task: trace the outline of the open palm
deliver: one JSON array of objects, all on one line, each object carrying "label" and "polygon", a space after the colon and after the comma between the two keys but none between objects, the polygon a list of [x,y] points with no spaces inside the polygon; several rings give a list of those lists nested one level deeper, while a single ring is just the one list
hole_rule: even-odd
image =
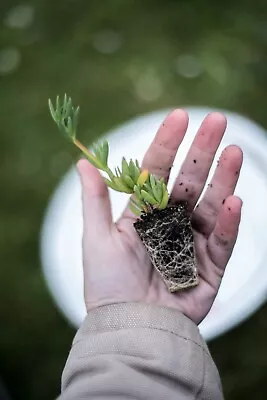
[{"label": "open palm", "polygon": [[[212,179],[198,205],[196,205],[205,185],[216,152],[226,128],[226,119],[221,113],[212,113],[205,118],[193,142],[174,184],[170,199],[171,204],[181,200],[187,200],[191,211],[198,271],[200,281],[199,286],[176,293],[169,293],[162,279],[151,263],[147,253],[133,226],[136,218],[127,207],[120,218],[115,224],[112,219],[108,190],[99,172],[85,160],[79,160],[78,167],[81,178],[83,193],[84,234],[83,239],[83,260],[85,301],[87,310],[107,304],[122,302],[144,302],[178,309],[198,324],[206,316],[212,305],[216,296],[228,261],[236,241],[240,219],[242,203],[240,199],[233,195],[242,163],[242,150],[234,145],[229,146],[223,151]],[[144,158],[142,166],[156,176],[168,179],[175,156],[187,130],[188,116],[184,110],[174,110],[167,117],[160,127]]]}]

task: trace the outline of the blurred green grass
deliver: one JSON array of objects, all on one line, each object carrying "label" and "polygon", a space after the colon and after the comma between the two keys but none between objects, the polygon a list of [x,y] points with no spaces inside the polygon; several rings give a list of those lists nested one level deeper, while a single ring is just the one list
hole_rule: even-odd
[{"label": "blurred green grass", "polygon": [[[267,77],[267,3],[263,1],[251,2],[242,0],[218,2],[139,0],[82,1],[78,0],[39,0],[26,2],[35,11],[32,23],[25,29],[12,29],[7,21],[11,11],[19,5],[18,1],[5,0],[0,3],[0,102],[1,109],[0,162],[1,195],[0,200],[0,252],[1,256],[0,283],[1,300],[0,305],[1,328],[0,333],[0,374],[15,399],[52,399],[59,393],[61,372],[69,350],[74,331],[56,309],[43,279],[39,256],[39,233],[46,205],[54,189],[63,175],[76,160],[78,154],[57,132],[48,114],[47,99],[66,92],[82,107],[80,138],[88,143],[116,125],[137,115],[161,108],[194,105],[205,105],[240,112],[267,128],[266,99]],[[231,400],[256,398],[265,400],[267,392],[265,381],[267,362],[266,336],[267,322],[267,307],[265,306],[249,320],[233,331],[211,343],[210,347],[221,372],[226,398]],[[17,64],[8,73],[7,66],[1,74],[1,54],[8,49],[16,52]]]}]

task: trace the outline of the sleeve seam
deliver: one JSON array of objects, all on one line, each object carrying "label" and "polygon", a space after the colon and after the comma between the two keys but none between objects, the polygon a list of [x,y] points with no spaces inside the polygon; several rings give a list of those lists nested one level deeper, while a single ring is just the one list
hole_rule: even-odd
[{"label": "sleeve seam", "polygon": [[[130,328],[131,330],[143,328],[144,329],[153,330],[170,333],[183,340],[188,341],[194,344],[200,348],[210,359],[211,357],[211,356],[207,350],[199,343],[195,341],[190,338],[179,334],[173,331],[165,329],[159,328],[155,328],[140,326],[141,327],[134,328],[132,327]],[[73,343],[72,348],[78,344],[87,339],[81,339],[77,340]],[[116,332],[119,330],[114,330],[104,331],[104,330],[96,333],[105,333],[112,332]],[[123,330],[128,328],[124,328],[120,330]],[[93,332],[89,334],[91,335],[94,333]]]}]

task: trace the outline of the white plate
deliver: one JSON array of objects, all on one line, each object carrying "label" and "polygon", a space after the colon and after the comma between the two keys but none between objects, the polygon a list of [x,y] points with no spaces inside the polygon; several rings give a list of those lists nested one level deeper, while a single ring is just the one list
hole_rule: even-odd
[{"label": "white plate", "polygon": [[[201,331],[206,340],[212,339],[235,326],[256,310],[265,300],[267,291],[266,242],[267,210],[266,206],[267,194],[267,140],[265,131],[260,127],[247,119],[236,114],[223,111],[227,115],[228,125],[226,133],[218,153],[228,144],[237,144],[241,146],[244,152],[244,163],[236,192],[244,201],[243,211],[239,237],[216,301],[210,313],[200,326]],[[41,234],[41,257],[44,275],[56,303],[68,320],[77,328],[85,317],[85,308],[83,300],[82,257],[81,243],[82,233],[82,216],[80,183],[74,167],[64,178],[55,192],[51,200],[46,213]],[[163,110],[138,117],[110,132],[105,136],[110,144],[110,164],[112,168],[120,164],[122,156],[141,160],[157,129],[169,110]],[[176,158],[170,179],[170,186],[174,184],[174,179],[197,130],[205,115],[213,110],[193,107],[188,109],[190,120],[188,131]],[[110,190],[114,218],[116,219],[126,204],[128,196]],[[211,173],[215,170],[214,164]]]}]

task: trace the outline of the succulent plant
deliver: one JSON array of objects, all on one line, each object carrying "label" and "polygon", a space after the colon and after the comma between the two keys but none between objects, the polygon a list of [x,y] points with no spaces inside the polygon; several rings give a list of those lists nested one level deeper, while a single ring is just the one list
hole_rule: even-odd
[{"label": "succulent plant", "polygon": [[133,162],[132,158],[128,163],[123,156],[121,164],[121,168],[116,167],[114,172],[108,167],[109,145],[106,140],[95,143],[92,147],[92,151],[88,150],[76,137],[80,111],[79,106],[75,109],[72,103],[72,99],[65,95],[62,101],[57,95],[55,108],[50,98],[48,102],[52,117],[65,137],[76,145],[82,152],[91,164],[108,175],[108,178],[104,178],[106,185],[116,191],[132,194],[129,206],[132,212],[138,216],[143,212],[148,213],[156,209],[162,210],[167,207],[169,197],[166,184],[163,178],[158,178],[153,175],[147,170],[142,171],[137,160]]},{"label": "succulent plant", "polygon": [[72,100],[65,95],[62,102],[57,96],[55,108],[49,99],[49,106],[51,114],[62,133],[80,149],[92,165],[106,173],[108,177],[104,179],[107,186],[117,191],[131,194],[129,207],[133,213],[140,217],[132,224],[147,250],[151,262],[162,278],[170,292],[174,292],[197,285],[199,281],[196,266],[196,260],[193,234],[190,216],[187,209],[187,203],[182,201],[172,206],[168,204],[169,197],[165,181],[153,175],[147,170],[141,170],[138,162],[131,159],[128,163],[125,158],[122,158],[121,167],[116,167],[114,173],[108,165],[109,149],[109,143],[105,140],[93,144],[92,151],[88,150],[76,137],[79,115],[79,106],[75,109],[72,104]]}]

